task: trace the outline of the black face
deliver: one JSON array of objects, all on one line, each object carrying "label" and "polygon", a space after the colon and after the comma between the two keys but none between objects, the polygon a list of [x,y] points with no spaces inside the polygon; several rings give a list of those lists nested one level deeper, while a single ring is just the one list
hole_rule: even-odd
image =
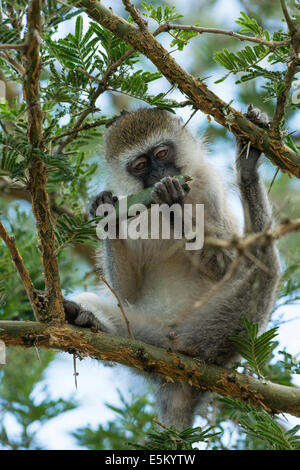
[{"label": "black face", "polygon": [[175,165],[175,148],[173,144],[168,142],[157,145],[148,151],[148,152],[139,156],[128,164],[127,169],[132,175],[143,181],[144,188],[152,186],[166,176],[174,176],[180,174],[180,168]]}]

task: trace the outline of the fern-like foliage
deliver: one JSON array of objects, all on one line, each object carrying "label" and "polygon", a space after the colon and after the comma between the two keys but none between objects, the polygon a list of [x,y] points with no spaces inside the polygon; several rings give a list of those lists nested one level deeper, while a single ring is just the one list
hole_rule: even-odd
[{"label": "fern-like foliage", "polygon": [[267,30],[263,30],[261,26],[260,26],[255,18],[251,18],[244,12],[240,12],[241,16],[235,22],[243,27],[240,29],[240,33],[250,33],[250,35],[264,39],[270,41],[270,34]]},{"label": "fern-like foliage", "polygon": [[230,73],[234,73],[235,74],[242,71],[246,71],[256,66],[258,62],[265,58],[271,51],[263,44],[258,44],[252,47],[248,45],[243,49],[235,53],[229,51],[225,49],[221,52],[216,52],[213,57],[215,61],[230,71],[230,72],[220,79],[214,83],[219,83],[223,81],[227,78]]},{"label": "fern-like foliage", "polygon": [[68,6],[64,4],[61,4],[55,0],[47,0],[43,2],[42,10],[44,17],[44,30],[51,30],[53,33],[53,29],[56,30],[58,25],[61,23],[69,20],[81,13],[84,10],[80,9],[73,9],[72,6]]},{"label": "fern-like foliage", "polygon": [[93,220],[87,221],[83,221],[81,217],[73,218],[66,214],[62,214],[56,221],[55,228],[55,235],[57,243],[57,254],[65,247],[73,243],[95,243],[97,239],[96,234],[95,226],[93,224]]},{"label": "fern-like foliage", "polygon": [[258,335],[258,324],[251,324],[247,318],[243,318],[243,323],[247,334],[242,334],[231,337],[231,340],[235,345],[243,358],[245,358],[249,366],[259,377],[263,377],[262,368],[269,358],[276,344],[273,340],[277,335],[278,326],[267,331],[260,335]]},{"label": "fern-like foliage", "polygon": [[13,136],[8,134],[0,133],[0,175],[7,175],[24,181],[25,177],[25,169],[29,166],[30,158],[30,147],[27,140],[25,136]]},{"label": "fern-like foliage", "polygon": [[282,426],[271,416],[267,412],[260,408],[257,408],[235,399],[226,397],[228,398],[220,398],[221,403],[231,411],[231,418],[236,420],[247,434],[251,437],[257,439],[261,439],[269,450],[300,450],[300,437],[299,433],[300,427],[299,425],[287,430]]},{"label": "fern-like foliage", "polygon": [[219,434],[219,432],[212,432],[212,427],[204,430],[200,427],[190,428],[192,427],[187,428],[182,431],[177,431],[173,426],[162,431],[156,430],[151,431],[146,434],[146,441],[145,445],[139,445],[135,444],[138,449],[149,450],[161,450],[165,449],[172,450],[193,450],[192,444],[200,442],[209,442],[209,440]]}]

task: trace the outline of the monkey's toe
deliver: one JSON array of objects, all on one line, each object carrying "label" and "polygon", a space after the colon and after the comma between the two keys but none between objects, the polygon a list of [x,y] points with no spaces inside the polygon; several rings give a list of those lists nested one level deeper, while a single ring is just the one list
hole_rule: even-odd
[{"label": "monkey's toe", "polygon": [[270,121],[268,115],[260,110],[261,109],[255,108],[251,103],[248,107],[246,115],[247,118],[256,125],[265,129],[269,129],[270,125]]},{"label": "monkey's toe", "polygon": [[77,317],[74,324],[81,327],[92,328],[92,327],[101,330],[101,325],[97,318],[96,318],[92,312],[88,311],[82,310]]},{"label": "monkey's toe", "polygon": [[92,327],[101,330],[103,329],[98,319],[94,315],[91,311],[82,310],[81,306],[75,302],[65,299],[64,298],[63,303],[65,314],[66,321],[71,324],[76,325],[81,327],[92,328]]},{"label": "monkey's toe", "polygon": [[63,301],[63,306],[64,308],[66,321],[71,324],[75,324],[75,321],[80,312],[81,308],[78,304],[72,301],[65,299]]}]

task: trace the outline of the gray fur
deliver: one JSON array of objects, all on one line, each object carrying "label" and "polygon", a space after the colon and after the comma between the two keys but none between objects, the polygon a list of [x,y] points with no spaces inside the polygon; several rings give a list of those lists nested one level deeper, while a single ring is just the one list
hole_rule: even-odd
[{"label": "gray fur", "polygon": [[[201,358],[210,363],[229,365],[238,357],[229,338],[243,331],[242,317],[246,316],[252,322],[257,322],[263,329],[269,319],[273,305],[280,271],[277,251],[273,243],[266,247],[255,247],[250,251],[268,268],[268,274],[247,258],[243,257],[233,277],[218,290],[200,309],[194,306],[224,275],[235,255],[232,250],[204,246],[200,251],[192,252],[184,250],[184,243],[179,240],[117,240],[105,240],[100,263],[106,278],[117,291],[122,300],[135,338],[151,344]],[[126,173],[126,163],[152,146],[167,139],[174,144],[176,151],[176,166],[180,168],[182,173],[193,177],[190,192],[181,196],[186,203],[205,204],[205,234],[224,239],[240,234],[236,221],[228,206],[226,193],[221,179],[207,161],[203,143],[193,138],[179,120],[166,111],[140,110],[128,114],[114,125],[108,137],[107,150],[107,159],[112,171],[110,190],[119,195],[120,191],[130,194],[142,188],[133,176]],[[265,189],[257,170],[260,152],[251,147],[239,156],[237,166],[237,178],[241,194],[245,218],[245,233],[263,231],[271,221],[271,210]],[[162,421],[169,426],[174,424],[180,429],[192,424],[196,410],[204,394],[186,384],[172,383],[164,384],[160,377],[151,377],[157,387],[158,404]],[[85,310],[89,309],[101,323],[105,323],[106,330],[124,336],[129,335],[115,299],[107,303],[100,297],[89,304],[89,292],[74,299]],[[159,194],[163,201],[179,197],[170,178],[157,185],[154,198],[157,202]],[[143,119],[142,132],[133,132],[139,118]],[[259,122],[259,115],[254,109],[249,117]],[[239,153],[245,143],[238,142]]]}]

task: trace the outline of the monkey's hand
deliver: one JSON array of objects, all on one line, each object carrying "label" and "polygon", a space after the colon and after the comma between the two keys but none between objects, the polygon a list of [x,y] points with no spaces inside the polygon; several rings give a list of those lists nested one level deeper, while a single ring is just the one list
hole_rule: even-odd
[{"label": "monkey's hand", "polygon": [[91,311],[83,310],[81,306],[74,302],[64,299],[63,301],[63,305],[65,313],[66,321],[71,324],[82,327],[91,328],[96,328],[97,330],[106,331],[106,329],[101,323],[94,315]]},{"label": "monkey's hand", "polygon": [[[253,146],[248,144],[247,140],[243,139],[237,139],[237,166],[240,176],[240,181],[245,187],[252,183],[257,179],[257,166],[258,160],[262,152]],[[252,122],[258,126],[267,130],[270,126],[270,122],[268,116],[264,113],[262,113],[259,109],[255,108],[250,104],[247,111],[246,117]]]},{"label": "monkey's hand", "polygon": [[111,204],[113,207],[118,200],[118,197],[113,195],[111,191],[103,191],[93,198],[88,208],[89,214],[91,218],[95,218],[97,215],[97,211],[98,207],[104,204]]},{"label": "monkey's hand", "polygon": [[177,203],[182,204],[184,199],[186,195],[190,189],[188,185],[182,186],[177,178],[172,177],[168,176],[162,179],[162,180],[155,184],[152,193],[152,199],[154,203],[162,204],[164,203],[170,205]]}]

